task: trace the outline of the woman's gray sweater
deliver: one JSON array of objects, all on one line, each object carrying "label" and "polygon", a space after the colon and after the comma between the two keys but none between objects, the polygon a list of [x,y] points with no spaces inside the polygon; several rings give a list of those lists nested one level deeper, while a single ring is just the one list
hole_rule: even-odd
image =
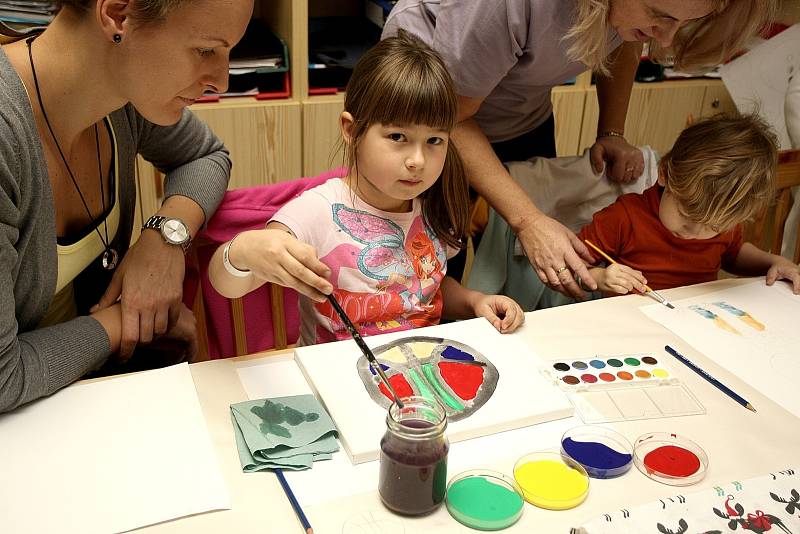
[{"label": "woman's gray sweater", "polygon": [[[30,102],[18,75],[0,48],[0,413],[40,397],[48,395],[78,379],[110,356],[109,338],[99,322],[87,315],[58,325],[37,329],[53,298],[57,279],[57,258],[54,202],[43,151]],[[136,199],[135,166],[137,152],[166,174],[165,196],[182,195],[193,199],[203,208],[207,220],[216,209],[225,192],[230,174],[231,163],[224,145],[207,127],[187,110],[176,125],[163,127],[147,122],[130,104],[110,114],[118,145],[120,223],[115,242],[118,250],[125,250],[130,240]]]}]

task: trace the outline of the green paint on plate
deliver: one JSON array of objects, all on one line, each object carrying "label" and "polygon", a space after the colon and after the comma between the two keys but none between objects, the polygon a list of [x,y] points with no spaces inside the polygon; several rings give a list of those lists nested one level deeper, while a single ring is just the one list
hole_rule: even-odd
[{"label": "green paint on plate", "polygon": [[640,365],[640,361],[636,358],[632,357],[625,358],[625,363],[631,366],[638,366]]},{"label": "green paint on plate", "polygon": [[447,508],[451,515],[458,521],[466,526],[480,530],[498,530],[506,528],[515,523],[522,515],[524,502],[521,496],[500,481],[482,476],[470,476],[452,483],[447,493]]}]

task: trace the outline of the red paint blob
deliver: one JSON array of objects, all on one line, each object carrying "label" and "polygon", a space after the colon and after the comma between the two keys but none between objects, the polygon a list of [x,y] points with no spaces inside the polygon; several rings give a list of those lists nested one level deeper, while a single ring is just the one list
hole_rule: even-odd
[{"label": "red paint blob", "polygon": [[613,374],[609,373],[600,373],[599,378],[604,381],[607,382],[613,382],[616,378]]},{"label": "red paint blob", "polygon": [[644,458],[644,463],[649,472],[655,472],[674,477],[685,477],[690,476],[696,473],[700,467],[700,461],[697,455],[690,451],[681,447],[670,445],[666,445],[657,448],[646,454]]},{"label": "red paint blob", "polygon": [[[414,395],[413,391],[406,379],[402,374],[396,374],[389,377],[389,382],[399,397],[406,397]],[[394,401],[393,397],[384,384],[381,381],[378,386],[381,393],[385,395],[389,400]]]},{"label": "red paint blob", "polygon": [[438,365],[441,376],[447,383],[456,395],[457,395],[463,400],[473,400],[483,382],[484,369],[480,366],[453,362],[447,362],[439,361]]},{"label": "red paint blob", "polygon": [[584,383],[593,383],[597,382],[597,378],[595,375],[589,374],[584,374],[580,376]]}]

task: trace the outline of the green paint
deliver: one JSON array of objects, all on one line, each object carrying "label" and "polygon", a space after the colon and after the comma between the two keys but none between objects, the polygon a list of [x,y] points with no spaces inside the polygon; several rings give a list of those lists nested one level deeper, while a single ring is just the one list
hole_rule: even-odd
[{"label": "green paint", "polygon": [[480,530],[498,530],[506,528],[515,523],[522,515],[524,502],[521,496],[507,487],[492,481],[482,476],[471,476],[455,482],[447,491],[447,508],[451,515],[458,521],[466,526]]},{"label": "green paint", "polygon": [[436,392],[446,405],[457,411],[464,411],[464,406],[444,389],[435,374],[432,364],[423,364],[422,369],[424,375],[428,382],[432,385]]},{"label": "green paint", "polygon": [[631,357],[625,358],[625,363],[631,366],[638,366],[640,365],[640,361],[638,359]]},{"label": "green paint", "polygon": [[289,406],[266,399],[263,406],[252,406],[250,411],[264,421],[258,426],[264,435],[271,434],[287,438],[292,438],[292,433],[282,423],[287,423],[292,426],[296,426],[306,422],[312,422],[319,419],[319,414],[314,412],[304,413]]},{"label": "green paint", "polygon": [[411,368],[413,369],[409,369],[409,375],[412,381],[417,387],[421,396],[434,403],[438,402],[430,389],[424,379],[418,373],[417,369]]},{"label": "green paint", "polygon": [[608,365],[609,365],[613,367],[622,367],[623,364],[621,360],[614,358],[612,358],[607,361]]}]

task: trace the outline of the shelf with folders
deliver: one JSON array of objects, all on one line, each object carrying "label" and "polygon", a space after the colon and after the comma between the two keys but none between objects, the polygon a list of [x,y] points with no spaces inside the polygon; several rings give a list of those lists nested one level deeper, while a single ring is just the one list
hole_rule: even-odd
[{"label": "shelf with folders", "polygon": [[366,51],[380,40],[383,25],[389,13],[396,2],[392,0],[345,0],[335,3],[324,0],[308,0],[308,95],[330,95],[343,91],[357,62]]},{"label": "shelf with folders", "polygon": [[198,102],[219,102],[220,98],[239,97],[250,97],[260,100],[287,98],[291,96],[289,53],[286,43],[267,26],[266,22],[260,19],[252,19],[241,41],[231,50],[227,91],[221,94],[209,93],[203,96]]}]

